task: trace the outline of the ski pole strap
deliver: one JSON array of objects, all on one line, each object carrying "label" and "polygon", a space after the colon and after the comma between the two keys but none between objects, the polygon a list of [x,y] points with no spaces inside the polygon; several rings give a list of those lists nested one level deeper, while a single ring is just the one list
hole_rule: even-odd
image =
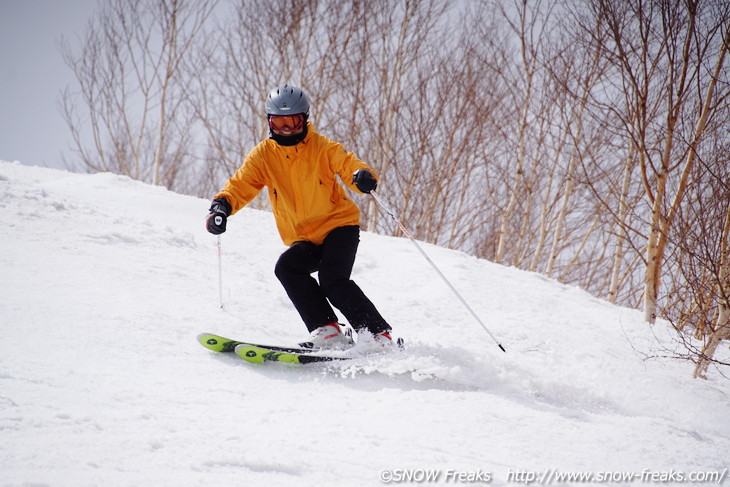
[{"label": "ski pole strap", "polygon": [[435,264],[411,235],[396,216],[377,195],[374,189],[370,194],[384,211],[388,214],[408,239],[413,243],[420,253],[428,262],[464,306],[503,352],[507,353],[503,346],[489,330],[476,313],[446,277]]}]

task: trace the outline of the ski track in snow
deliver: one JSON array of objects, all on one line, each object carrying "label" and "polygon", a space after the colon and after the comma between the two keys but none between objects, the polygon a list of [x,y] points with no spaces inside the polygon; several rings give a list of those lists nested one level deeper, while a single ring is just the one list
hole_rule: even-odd
[{"label": "ski track in snow", "polygon": [[692,380],[690,363],[666,359],[645,360],[679,346],[666,322],[649,328],[638,311],[613,306],[577,288],[427,244],[421,245],[508,350],[502,353],[407,240],[364,233],[353,276],[407,343],[404,351],[296,368],[279,363],[254,366],[231,354],[217,354],[203,349],[194,338],[202,332],[267,343],[296,344],[307,333],[272,272],[282,246],[269,213],[245,209],[229,220],[229,231],[222,237],[224,310],[218,308],[217,242],[202,226],[209,202],[109,174],[82,175],[0,161],[0,268],[3,278],[0,287],[0,486],[275,485],[382,485],[379,474],[386,469],[426,469],[491,472],[493,485],[515,485],[508,472],[553,469],[565,472],[719,471],[730,466],[730,382],[714,369],[708,381]]}]

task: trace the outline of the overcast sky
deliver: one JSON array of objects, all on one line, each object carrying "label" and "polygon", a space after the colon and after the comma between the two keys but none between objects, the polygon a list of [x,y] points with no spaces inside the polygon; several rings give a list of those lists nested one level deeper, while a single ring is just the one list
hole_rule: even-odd
[{"label": "overcast sky", "polygon": [[63,168],[62,153],[70,157],[69,144],[70,133],[58,109],[61,91],[68,86],[75,90],[77,86],[70,69],[63,62],[57,44],[62,35],[78,48],[78,38],[83,37],[87,25],[97,8],[97,0],[0,0],[0,160],[19,161],[23,164]]},{"label": "overcast sky", "polygon": [[82,35],[88,22],[96,8],[97,0],[0,0],[0,160],[13,161],[17,160],[24,164],[62,168],[61,153],[68,152],[68,129],[59,112],[58,105],[61,90],[68,85],[74,86],[73,75],[62,59],[57,46],[57,41],[62,35],[72,41]]}]

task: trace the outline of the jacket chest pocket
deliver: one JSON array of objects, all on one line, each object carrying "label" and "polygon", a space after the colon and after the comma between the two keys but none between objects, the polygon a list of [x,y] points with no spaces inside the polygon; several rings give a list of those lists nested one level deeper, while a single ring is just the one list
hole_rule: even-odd
[{"label": "jacket chest pocket", "polygon": [[322,175],[319,180],[319,186],[324,196],[328,198],[332,204],[337,204],[347,197],[346,196],[342,187],[335,178],[327,175]]}]

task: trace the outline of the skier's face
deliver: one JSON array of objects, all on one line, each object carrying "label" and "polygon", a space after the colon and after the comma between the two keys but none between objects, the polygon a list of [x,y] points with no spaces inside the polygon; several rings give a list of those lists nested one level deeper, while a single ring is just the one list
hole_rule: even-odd
[{"label": "skier's face", "polygon": [[304,118],[302,114],[297,114],[293,115],[269,115],[269,124],[272,131],[279,135],[288,136],[302,133],[304,126]]}]

